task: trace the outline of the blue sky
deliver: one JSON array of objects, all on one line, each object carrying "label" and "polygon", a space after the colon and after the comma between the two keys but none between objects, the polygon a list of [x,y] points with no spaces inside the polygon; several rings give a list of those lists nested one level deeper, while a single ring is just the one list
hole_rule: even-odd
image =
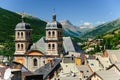
[{"label": "blue sky", "polygon": [[116,19],[120,17],[120,0],[0,0],[0,7],[16,12],[25,12],[31,14],[31,15],[39,17],[41,19],[42,19],[46,20],[51,21],[51,16],[53,12],[54,7],[57,15],[57,20],[68,20],[75,25],[79,25],[84,22],[89,22],[95,25],[96,24],[98,24],[102,22],[107,22]]}]

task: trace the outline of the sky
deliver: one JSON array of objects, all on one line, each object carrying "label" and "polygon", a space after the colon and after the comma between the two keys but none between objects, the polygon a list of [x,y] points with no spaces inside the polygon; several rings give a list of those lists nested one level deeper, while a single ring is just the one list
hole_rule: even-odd
[{"label": "sky", "polygon": [[120,17],[120,0],[0,0],[0,7],[2,7],[2,8],[16,12],[23,12],[28,13],[32,15],[40,18],[41,19],[51,21],[52,19],[52,15],[55,9],[56,14],[57,16],[57,20],[59,21],[64,20],[68,20],[73,24],[78,26],[84,23],[86,24],[90,24],[88,23],[95,25],[110,21],[116,19]]}]

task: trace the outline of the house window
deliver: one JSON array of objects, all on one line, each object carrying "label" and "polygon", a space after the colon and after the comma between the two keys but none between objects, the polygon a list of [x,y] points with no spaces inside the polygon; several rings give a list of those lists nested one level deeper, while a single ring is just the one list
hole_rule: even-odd
[{"label": "house window", "polygon": [[37,58],[33,59],[33,65],[36,66],[37,66],[37,59],[35,59]]},{"label": "house window", "polygon": [[52,49],[55,49],[55,44],[52,44]]},{"label": "house window", "polygon": [[51,49],[51,44],[48,44],[48,49]]}]

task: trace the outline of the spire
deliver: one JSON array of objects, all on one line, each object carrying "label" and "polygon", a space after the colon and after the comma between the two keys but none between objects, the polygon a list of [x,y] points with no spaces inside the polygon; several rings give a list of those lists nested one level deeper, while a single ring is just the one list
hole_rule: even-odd
[{"label": "spire", "polygon": [[53,17],[53,21],[56,21],[56,17],[55,8],[52,10],[54,11],[52,17]]},{"label": "spire", "polygon": [[24,22],[24,11],[21,16],[22,22]]}]

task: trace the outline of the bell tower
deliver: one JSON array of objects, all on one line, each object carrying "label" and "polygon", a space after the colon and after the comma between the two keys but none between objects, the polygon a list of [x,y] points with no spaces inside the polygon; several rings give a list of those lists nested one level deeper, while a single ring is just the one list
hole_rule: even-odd
[{"label": "bell tower", "polygon": [[32,34],[32,30],[30,26],[30,24],[24,22],[24,18],[22,15],[22,22],[21,22],[16,25],[15,32],[15,54],[13,55],[24,55],[25,53],[29,48],[29,47],[32,43],[31,34]]},{"label": "bell tower", "polygon": [[46,45],[45,50],[46,48],[45,52],[46,50],[46,55],[50,55],[59,56],[61,53],[62,55],[62,49],[63,51],[62,46],[62,27],[61,23],[57,22],[56,19],[56,15],[57,14],[53,13],[52,20],[52,22],[48,22],[46,26],[46,40],[45,38],[46,42]]}]

